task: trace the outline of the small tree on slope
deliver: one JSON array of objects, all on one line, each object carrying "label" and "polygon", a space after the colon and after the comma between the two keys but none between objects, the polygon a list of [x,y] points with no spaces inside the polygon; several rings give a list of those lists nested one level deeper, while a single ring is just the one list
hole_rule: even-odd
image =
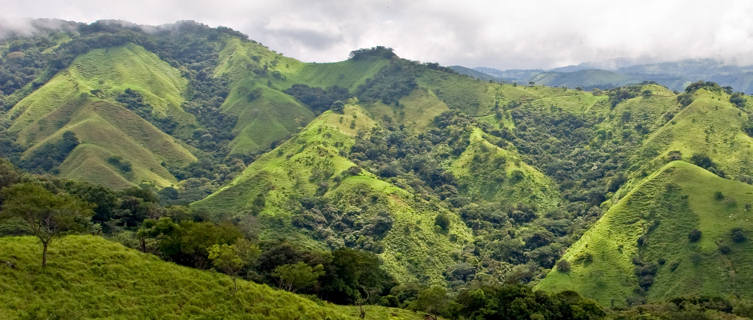
[{"label": "small tree on slope", "polygon": [[237,276],[240,271],[257,259],[261,252],[258,246],[243,238],[239,238],[233,245],[223,244],[216,244],[209,248],[208,252],[209,254],[208,258],[211,260],[214,267],[232,277],[234,286],[234,291],[237,292]]},{"label": "small tree on slope", "polygon": [[38,184],[32,183],[20,183],[2,189],[3,205],[0,214],[0,221],[7,220],[16,220],[22,228],[39,239],[43,246],[42,257],[42,267],[46,267],[47,257],[47,249],[52,240],[68,232],[82,231],[86,229],[93,214],[92,205],[71,195],[65,194],[54,194]]}]

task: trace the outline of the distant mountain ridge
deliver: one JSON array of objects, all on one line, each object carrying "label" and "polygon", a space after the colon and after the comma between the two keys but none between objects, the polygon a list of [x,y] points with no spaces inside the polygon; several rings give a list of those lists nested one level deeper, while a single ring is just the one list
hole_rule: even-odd
[{"label": "distant mountain ridge", "polygon": [[[676,91],[681,91],[690,83],[703,80],[716,82],[722,86],[731,86],[734,90],[749,94],[753,93],[753,66],[736,66],[712,59],[690,59],[670,62],[650,63],[642,63],[629,59],[617,59],[604,62],[586,63],[550,69],[517,69],[499,70],[494,68],[484,67],[469,68],[458,66],[451,67],[457,72],[483,80],[490,80],[526,84],[533,82],[540,85],[555,86],[564,86],[570,88],[595,89],[610,89],[626,85],[650,81],[658,83]],[[487,79],[489,75],[494,79]],[[477,72],[483,73],[480,77]]]}]

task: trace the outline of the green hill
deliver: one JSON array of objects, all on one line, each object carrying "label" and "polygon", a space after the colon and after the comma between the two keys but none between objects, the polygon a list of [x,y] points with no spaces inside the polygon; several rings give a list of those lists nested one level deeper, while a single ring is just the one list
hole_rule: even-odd
[{"label": "green hill", "polygon": [[[154,186],[154,203],[187,205],[186,214],[197,220],[234,223],[263,241],[283,238],[309,249],[360,248],[380,255],[386,269],[401,285],[438,284],[455,291],[473,284],[534,283],[547,290],[573,289],[605,304],[663,300],[681,294],[745,296],[746,242],[727,243],[731,222],[707,223],[717,218],[740,217],[749,210],[747,192],[753,182],[753,110],[746,97],[711,83],[696,83],[680,94],[653,83],[590,91],[535,85],[543,83],[558,85],[574,79],[594,88],[600,83],[626,83],[631,80],[614,73],[587,70],[568,73],[569,79],[542,72],[536,84],[519,85],[476,80],[440,65],[403,60],[385,47],[355,50],[347,61],[328,63],[305,63],[277,53],[235,31],[187,22],[145,30],[106,22],[97,22],[63,31],[0,41],[0,100],[0,153],[24,169],[121,189],[137,185]],[[161,210],[135,214],[128,228],[136,228],[146,218],[160,218]],[[704,234],[696,244],[684,240],[694,228]],[[563,274],[554,265],[567,260],[572,270]],[[749,230],[742,219],[743,236]]]},{"label": "green hill", "polygon": [[[175,138],[165,133],[117,101],[118,97],[128,88],[142,95],[144,103],[152,106],[151,115],[157,118],[169,117],[179,123],[188,124],[193,122],[192,116],[181,109],[186,82],[175,69],[141,47],[132,44],[115,48],[97,49],[79,57],[67,68],[37,90],[16,104],[7,114],[12,123],[8,131],[18,135],[18,143],[27,148],[22,157],[27,158],[34,156],[35,149],[59,139],[66,130],[75,133],[80,143],[60,166],[60,176],[122,188],[148,180],[161,188],[173,184],[177,181],[164,165],[180,166],[196,160],[195,156]],[[116,156],[132,164],[131,172],[121,172],[108,163],[107,158]]]},{"label": "green hill", "polygon": [[[262,224],[262,238],[284,237],[296,238],[315,246],[329,245],[335,247],[345,245],[380,252],[387,270],[400,281],[414,281],[425,277],[432,282],[443,283],[442,271],[455,263],[452,255],[460,251],[464,245],[472,241],[469,232],[458,217],[435,203],[415,199],[409,192],[359,168],[353,162],[342,156],[354,144],[357,131],[366,131],[377,125],[358,105],[346,105],[342,114],[327,111],[313,121],[293,138],[258,159],[231,183],[205,199],[193,204],[193,208],[228,216],[256,215]],[[440,231],[433,225],[438,212],[450,216],[452,226],[445,232]],[[308,200],[320,198],[334,211],[323,216],[321,210],[311,210]],[[373,230],[382,220],[386,220],[385,230]],[[340,229],[343,222],[351,225],[344,230]]]},{"label": "green hill", "polygon": [[236,135],[231,144],[231,153],[248,154],[267,150],[272,143],[279,142],[299,130],[315,117],[312,111],[306,106],[282,91],[295,84],[304,84],[314,87],[338,86],[352,91],[387,64],[387,59],[371,58],[357,61],[351,60],[335,63],[304,63],[275,53],[257,43],[244,41],[236,38],[229,38],[219,53],[219,61],[215,71],[215,77],[227,76],[230,80],[230,93],[222,105],[223,112],[237,116],[238,121],[233,131]]},{"label": "green hill", "polygon": [[[358,319],[360,311],[356,306],[339,306],[328,303],[313,301],[301,296],[243,280],[238,281],[238,291],[234,294],[232,279],[226,275],[179,266],[95,236],[68,236],[57,241],[49,250],[51,261],[43,271],[38,264],[39,242],[33,237],[0,237],[0,319],[34,318],[106,318],[135,319],[155,318],[162,319],[208,318],[243,319]],[[366,306],[366,319],[421,319],[423,315],[399,309]]]},{"label": "green hill", "polygon": [[[629,299],[658,301],[677,296],[708,295],[729,295],[751,298],[749,282],[739,280],[753,275],[750,241],[735,242],[732,237],[733,228],[741,228],[746,237],[753,226],[749,222],[750,208],[753,201],[753,186],[723,179],[703,169],[684,162],[677,161],[668,164],[648,178],[619,201],[577,242],[572,246],[562,258],[570,263],[571,269],[566,272],[555,269],[536,287],[545,290],[574,290],[605,305],[624,305]],[[688,239],[692,230],[699,230],[702,235],[696,243]]]}]

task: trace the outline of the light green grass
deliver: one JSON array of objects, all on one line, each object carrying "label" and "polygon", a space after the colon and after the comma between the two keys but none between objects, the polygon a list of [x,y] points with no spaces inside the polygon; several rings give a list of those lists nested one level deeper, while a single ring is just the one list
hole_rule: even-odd
[{"label": "light green grass", "polygon": [[[638,285],[631,258],[638,255],[644,262],[657,263],[661,258],[667,262],[659,268],[654,283],[647,292],[648,300],[659,301],[670,297],[696,295],[737,295],[747,298],[752,297],[753,289],[751,282],[741,280],[753,277],[753,245],[750,240],[740,244],[731,243],[730,232],[731,228],[742,227],[749,235],[753,229],[753,213],[746,204],[753,204],[753,186],[720,178],[705,170],[684,162],[675,161],[650,176],[617,203],[577,242],[562,257],[572,264],[572,270],[566,274],[553,269],[536,288],[551,291],[574,290],[605,305],[624,305],[626,298],[634,295],[633,291]],[[698,243],[689,243],[688,234],[693,229],[699,229],[703,235]],[[718,245],[728,245],[733,249],[729,255],[721,255]],[[638,248],[637,239],[645,235],[646,243],[642,248]],[[726,195],[724,200],[714,200],[714,194],[718,191]],[[658,226],[651,230],[653,222],[658,220]],[[590,263],[584,258],[590,255],[593,259]],[[673,272],[670,266],[676,263],[677,267]]]},{"label": "light green grass", "polygon": [[231,143],[231,153],[245,154],[268,149],[273,142],[279,141],[298,131],[314,118],[314,114],[305,106],[301,104],[293,98],[279,91],[260,86],[262,96],[249,103],[247,95],[255,87],[238,86],[232,90],[222,107],[224,112],[238,115],[238,120],[234,130],[236,136]]},{"label": "light green grass", "polygon": [[432,124],[433,119],[444,112],[449,111],[449,109],[445,103],[437,98],[432,92],[422,88],[415,90],[409,95],[398,100],[401,107],[389,106],[379,102],[367,105],[366,108],[375,118],[381,120],[386,116],[398,123],[418,131],[425,129]]},{"label": "light green grass", "polygon": [[[451,165],[451,171],[458,180],[460,192],[471,197],[473,201],[483,201],[499,203],[509,203],[520,202],[535,206],[544,212],[557,207],[560,201],[559,193],[552,180],[533,167],[524,162],[517,153],[500,148],[486,140],[483,131],[475,128],[470,137],[470,146]],[[516,171],[521,174],[520,178],[512,177]]]},{"label": "light green grass", "polygon": [[685,159],[689,158],[695,153],[707,154],[725,173],[733,178],[739,175],[753,175],[753,139],[744,133],[741,129],[743,124],[748,120],[746,114],[730,104],[728,95],[719,93],[713,93],[706,90],[699,90],[695,95],[695,101],[682,110],[670,121],[649,136],[641,155],[657,157],[640,159],[647,162],[649,166],[656,166],[662,156],[668,152],[675,150],[680,151]]},{"label": "light green grass", "polygon": [[[41,245],[33,237],[0,237],[0,300],[0,319],[43,318],[183,319],[190,318],[217,319],[358,319],[359,308],[312,301],[301,296],[239,279],[237,295],[233,293],[233,283],[230,277],[213,271],[205,271],[179,266],[95,236],[69,236],[52,243],[50,247],[48,266],[43,270],[39,267]],[[366,319],[422,319],[420,314],[398,309],[367,306]]]},{"label": "light green grass", "polygon": [[310,86],[319,87],[339,86],[348,89],[353,92],[368,79],[371,78],[384,67],[389,64],[389,59],[370,57],[360,60],[348,60],[340,62],[328,63],[312,63],[300,64],[285,74],[287,78],[280,86],[288,87],[299,82]]},{"label": "light green grass", "polygon": [[[366,131],[377,125],[363,109],[355,105],[347,105],[343,115],[328,111],[319,116],[294,137],[258,159],[231,183],[205,199],[192,204],[194,208],[223,215],[240,216],[251,214],[255,199],[262,197],[266,200],[263,209],[258,216],[263,225],[261,238],[289,237],[310,246],[321,247],[325,245],[292,226],[290,218],[298,211],[297,199],[304,197],[314,197],[320,183],[325,182],[331,186],[323,196],[345,209],[352,205],[338,200],[359,193],[364,192],[374,196],[374,200],[386,203],[394,223],[392,228],[384,238],[379,241],[385,249],[381,256],[388,271],[400,281],[415,281],[425,276],[433,283],[444,283],[443,271],[454,263],[453,254],[459,253],[463,246],[472,241],[472,236],[459,217],[434,203],[414,198],[412,194],[365,171],[357,176],[347,177],[340,182],[333,179],[355,164],[341,155],[353,146],[357,131]],[[447,213],[452,221],[449,233],[439,232],[434,225],[434,219],[439,212]],[[331,170],[329,178],[311,178],[315,170]],[[365,220],[371,212],[366,208],[359,208],[364,212],[356,219]],[[457,240],[450,241],[451,236]]]},{"label": "light green grass", "polygon": [[[42,145],[59,140],[64,131],[73,131],[82,144],[94,149],[73,151],[76,160],[69,159],[60,167],[61,177],[80,179],[117,188],[146,181],[162,187],[174,184],[175,179],[162,164],[181,166],[197,160],[195,156],[173,137],[166,134],[117,103],[115,98],[129,88],[138,91],[153,108],[156,117],[170,116],[183,125],[193,124],[193,116],[181,110],[186,83],[179,71],[171,67],[155,55],[136,45],[130,44],[119,47],[93,50],[75,59],[69,68],[62,71],[47,83],[14,106],[9,112],[9,116],[13,121],[9,131],[18,133],[18,142],[27,148],[25,158]],[[105,169],[108,156],[119,156],[133,164],[133,173],[128,175]],[[86,170],[82,163],[93,165],[91,172]]]}]

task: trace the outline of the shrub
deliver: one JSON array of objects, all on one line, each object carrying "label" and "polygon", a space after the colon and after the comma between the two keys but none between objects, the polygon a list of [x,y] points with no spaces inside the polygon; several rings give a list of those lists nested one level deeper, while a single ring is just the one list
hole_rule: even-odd
[{"label": "shrub", "polygon": [[690,161],[694,164],[705,169],[709,169],[710,168],[715,167],[715,164],[707,155],[703,154],[696,153],[691,156]]},{"label": "shrub", "polygon": [[729,101],[737,107],[741,109],[745,107],[745,98],[743,93],[738,92],[731,95]]},{"label": "shrub", "polygon": [[571,265],[567,260],[561,259],[557,264],[557,269],[559,272],[568,273],[571,269]]},{"label": "shrub", "polygon": [[439,226],[439,228],[443,231],[447,231],[449,230],[450,222],[449,218],[446,214],[442,213],[442,214],[437,215],[435,219],[435,225]]},{"label": "shrub", "polygon": [[735,228],[731,230],[731,236],[732,240],[736,243],[741,243],[747,240],[747,238],[744,232],[741,228]]},{"label": "shrub", "polygon": [[688,238],[690,242],[696,242],[701,239],[702,233],[702,232],[696,229],[694,229],[688,234]]}]

